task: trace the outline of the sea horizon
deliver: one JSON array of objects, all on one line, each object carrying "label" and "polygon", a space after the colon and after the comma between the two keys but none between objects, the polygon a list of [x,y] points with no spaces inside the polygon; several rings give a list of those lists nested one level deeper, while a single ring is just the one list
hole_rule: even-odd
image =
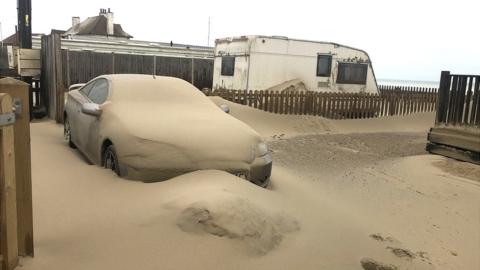
[{"label": "sea horizon", "polygon": [[377,79],[377,83],[378,85],[397,86],[404,86],[419,87],[434,88],[438,88],[439,86],[439,81],[432,81],[414,80],[410,80],[390,79]]}]

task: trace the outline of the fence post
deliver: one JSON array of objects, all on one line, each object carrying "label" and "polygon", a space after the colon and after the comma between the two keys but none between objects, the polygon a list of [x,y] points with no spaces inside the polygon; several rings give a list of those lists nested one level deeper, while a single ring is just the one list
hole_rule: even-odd
[{"label": "fence post", "polygon": [[67,88],[70,87],[71,83],[70,74],[70,56],[69,49],[66,49],[66,76],[67,76],[66,80],[67,84]]},{"label": "fence post", "polygon": [[[13,125],[0,126],[0,253],[3,257],[3,268],[6,270],[12,270],[18,265],[18,251],[17,220],[16,197],[15,166],[14,140]],[[5,115],[12,112],[12,100],[9,94],[0,93],[0,115]]]},{"label": "fence post", "polygon": [[59,33],[55,32],[56,33],[52,33],[55,64],[54,66],[55,68],[54,73],[55,71],[55,91],[56,99],[55,97],[56,104],[55,106],[56,110],[55,119],[57,123],[63,123],[64,97],[65,91],[66,93],[63,78],[62,60],[61,49],[61,38]]},{"label": "fence post", "polygon": [[16,114],[17,114],[16,120],[13,126],[14,132],[15,171],[16,181],[16,202],[18,222],[18,254],[22,256],[26,255],[33,256],[33,222],[32,199],[31,172],[30,128],[29,107],[24,104],[28,104],[29,97],[29,84],[10,78],[0,79],[0,93],[4,93],[9,94],[14,101],[24,105]]},{"label": "fence post", "polygon": [[448,104],[449,91],[450,85],[450,72],[448,71],[442,71],[441,74],[440,83],[438,91],[438,95],[436,105],[437,111],[435,124],[441,123],[445,122],[446,112]]},{"label": "fence post", "polygon": [[115,74],[115,54],[113,51],[111,54],[111,66],[112,64],[111,74]]},{"label": "fence post", "polygon": [[195,84],[194,75],[194,58],[191,58],[191,84],[193,85]]}]

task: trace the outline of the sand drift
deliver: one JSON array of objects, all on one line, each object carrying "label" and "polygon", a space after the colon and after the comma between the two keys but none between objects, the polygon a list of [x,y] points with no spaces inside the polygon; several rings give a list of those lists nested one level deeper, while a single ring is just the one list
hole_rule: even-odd
[{"label": "sand drift", "polygon": [[480,171],[477,167],[451,162],[442,157],[426,155],[423,149],[427,131],[433,120],[433,113],[381,119],[334,121],[317,117],[276,115],[218,100],[231,106],[231,114],[259,131],[273,151],[274,165],[271,185],[266,190],[225,172],[213,170],[192,172],[160,183],[145,183],[120,179],[110,171],[86,164],[81,155],[67,147],[60,134],[62,127],[50,122],[32,123],[32,153],[36,258],[21,260],[24,270],[95,269],[369,269],[477,269],[480,237],[479,226],[480,185],[477,181]]}]

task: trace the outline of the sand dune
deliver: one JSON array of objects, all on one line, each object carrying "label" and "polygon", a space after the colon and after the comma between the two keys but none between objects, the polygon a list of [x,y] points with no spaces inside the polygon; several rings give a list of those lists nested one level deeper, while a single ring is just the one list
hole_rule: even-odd
[{"label": "sand dune", "polygon": [[[239,178],[220,171],[197,171],[162,182],[149,184],[120,179],[111,172],[86,163],[76,151],[68,148],[62,138],[62,127],[49,122],[32,123],[32,146],[35,235],[36,258],[21,260],[24,270],[92,269],[378,269],[478,269],[480,246],[480,184],[459,173],[462,163],[450,163],[448,172],[439,168],[446,158],[426,155],[423,150],[426,133],[433,120],[433,113],[378,119],[334,121],[317,117],[276,115],[229,103],[233,116],[249,124],[268,139],[274,155],[272,183],[268,189],[262,189]],[[478,175],[479,167],[467,167],[473,171],[467,176]]]},{"label": "sand dune", "polygon": [[303,134],[336,133],[362,133],[385,132],[424,132],[428,130],[434,122],[435,115],[431,112],[425,113],[419,113],[403,116],[395,116],[379,118],[365,119],[332,120],[317,116],[299,115],[281,115],[262,111],[246,106],[238,104],[214,96],[209,98],[218,105],[225,104],[230,107],[230,114],[236,118],[241,120],[256,130],[265,137],[283,135],[293,136]]}]

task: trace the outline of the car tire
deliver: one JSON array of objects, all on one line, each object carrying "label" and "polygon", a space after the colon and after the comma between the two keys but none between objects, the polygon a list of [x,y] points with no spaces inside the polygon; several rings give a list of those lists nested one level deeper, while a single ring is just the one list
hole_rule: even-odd
[{"label": "car tire", "polygon": [[103,154],[103,162],[104,168],[109,169],[110,169],[115,172],[118,176],[121,176],[120,164],[119,163],[117,153],[115,148],[113,145],[109,145],[106,149]]},{"label": "car tire", "polygon": [[76,145],[72,142],[71,137],[71,126],[68,117],[65,117],[64,122],[64,137],[68,142],[69,147],[73,149],[77,148],[76,147]]}]

